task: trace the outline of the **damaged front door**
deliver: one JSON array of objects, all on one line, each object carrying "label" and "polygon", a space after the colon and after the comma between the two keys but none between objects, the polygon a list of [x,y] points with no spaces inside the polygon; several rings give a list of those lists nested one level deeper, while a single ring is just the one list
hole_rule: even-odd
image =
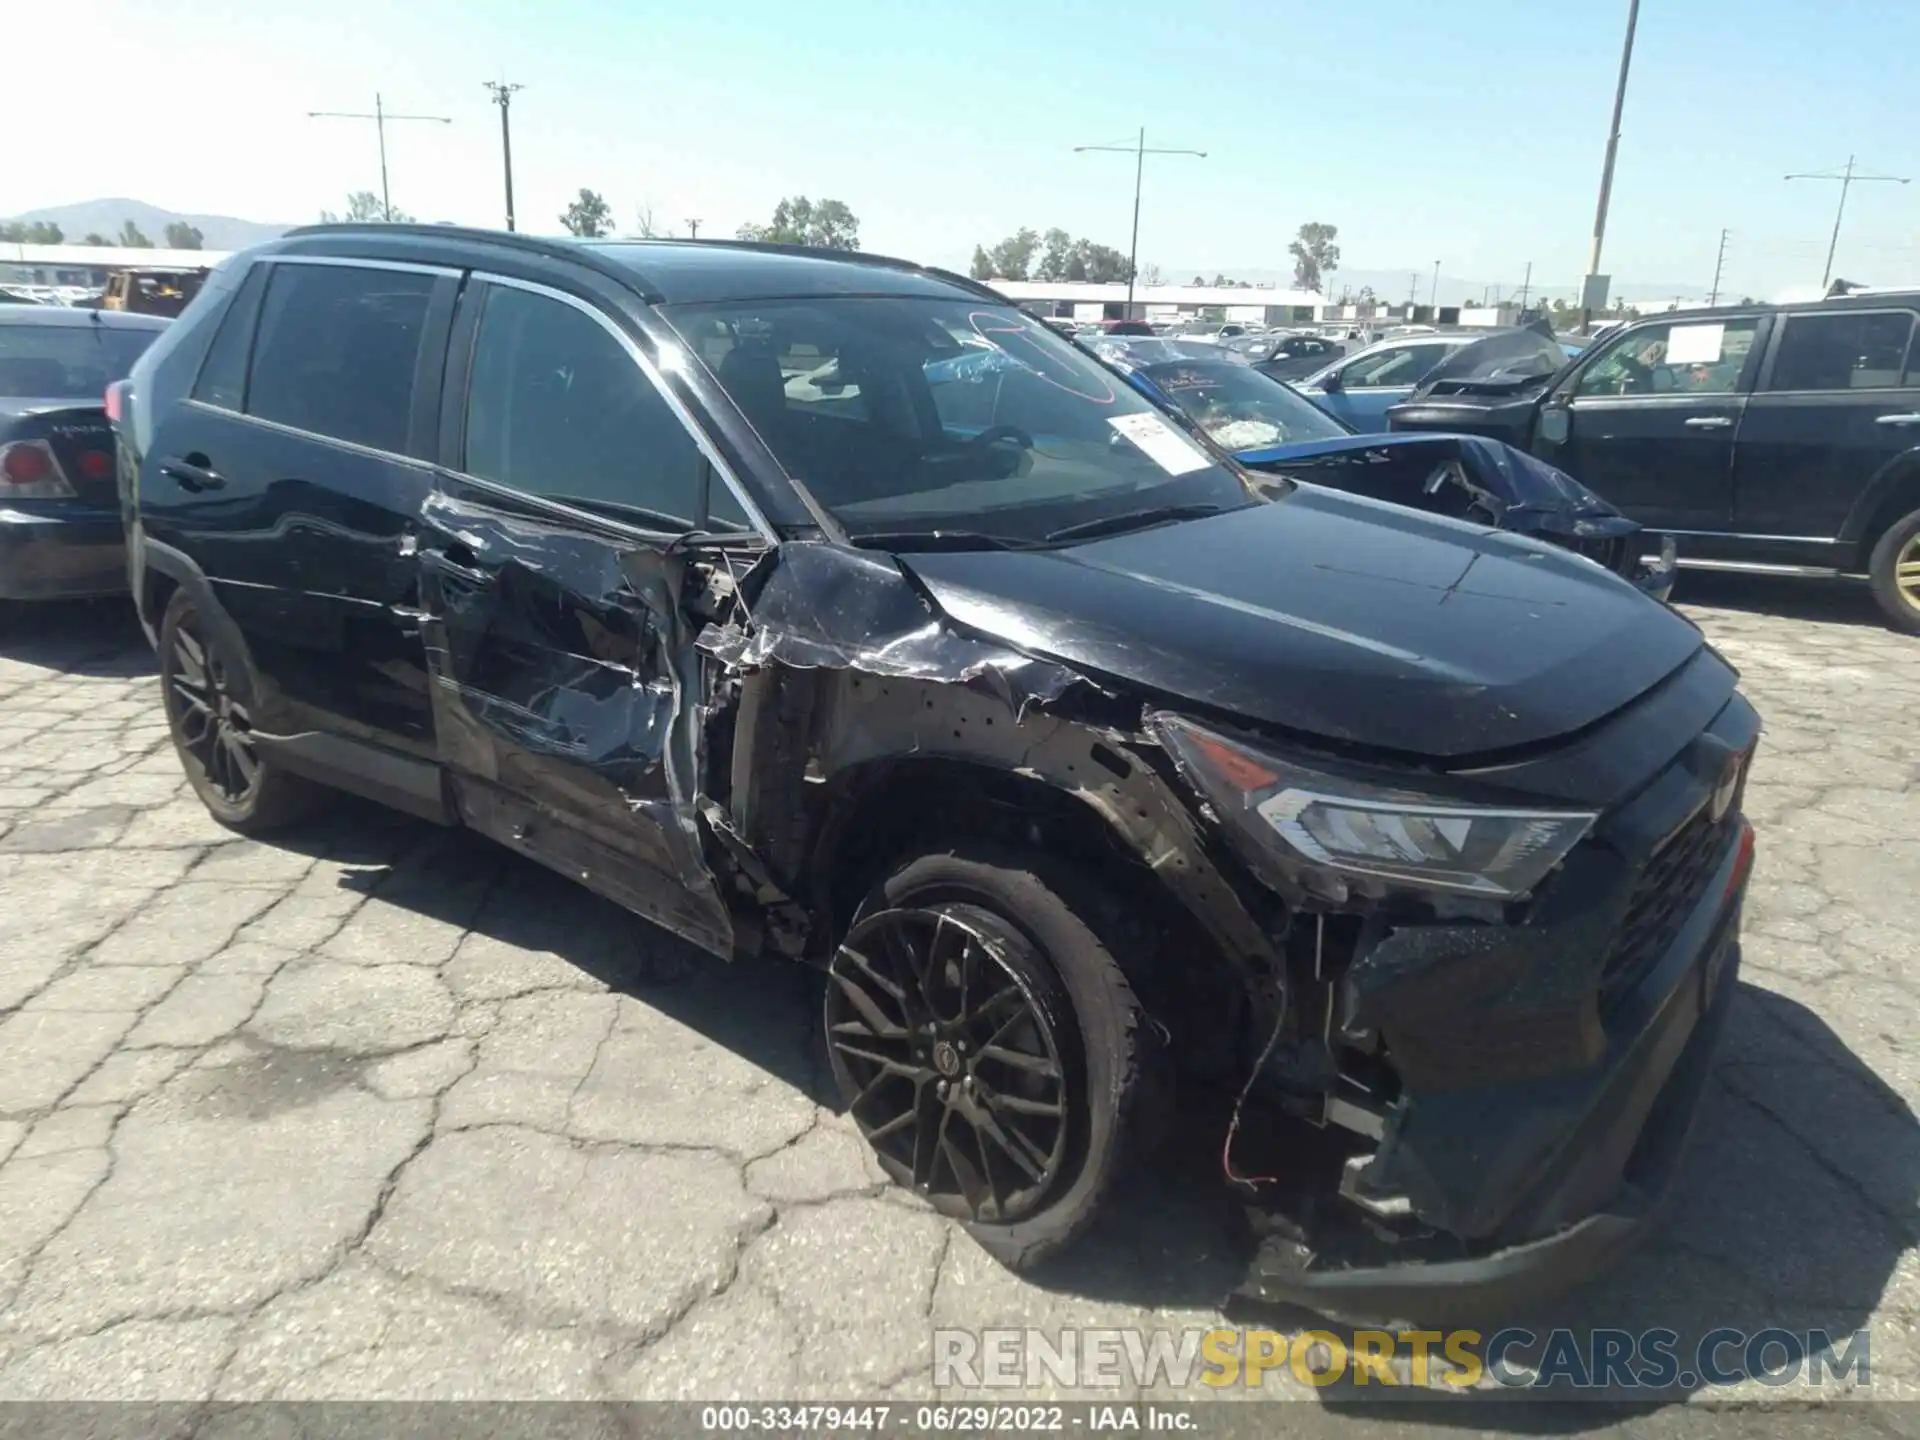
[{"label": "damaged front door", "polygon": [[590,306],[556,292],[501,282],[474,286],[458,334],[472,334],[471,363],[449,380],[453,414],[436,491],[422,511],[418,550],[439,739],[462,820],[719,954],[731,951],[731,931],[694,827],[698,662],[680,602],[687,564],[673,544],[701,510],[705,458],[641,365],[636,346]]}]

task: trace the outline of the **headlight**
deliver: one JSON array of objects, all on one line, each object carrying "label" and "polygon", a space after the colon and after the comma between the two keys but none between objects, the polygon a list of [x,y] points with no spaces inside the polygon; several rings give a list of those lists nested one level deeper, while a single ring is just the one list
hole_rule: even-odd
[{"label": "headlight", "polygon": [[1470,895],[1499,901],[1524,898],[1558,865],[1598,819],[1595,813],[1491,808],[1455,804],[1405,791],[1381,788],[1326,774],[1250,747],[1173,714],[1158,712],[1146,716],[1147,730],[1173,755],[1184,776],[1212,803],[1224,824],[1250,851],[1249,858],[1271,878],[1337,904],[1355,893],[1378,896],[1395,889]]}]

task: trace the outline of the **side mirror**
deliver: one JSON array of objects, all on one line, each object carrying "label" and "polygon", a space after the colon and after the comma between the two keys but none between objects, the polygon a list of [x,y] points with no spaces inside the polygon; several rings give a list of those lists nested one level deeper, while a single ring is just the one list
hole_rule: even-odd
[{"label": "side mirror", "polygon": [[1570,411],[1563,406],[1550,406],[1542,409],[1539,420],[1539,434],[1542,439],[1555,445],[1564,444],[1570,437]]},{"label": "side mirror", "polygon": [[1321,388],[1328,393],[1335,393],[1343,389],[1343,382],[1341,372],[1337,369],[1328,373],[1321,383]]}]

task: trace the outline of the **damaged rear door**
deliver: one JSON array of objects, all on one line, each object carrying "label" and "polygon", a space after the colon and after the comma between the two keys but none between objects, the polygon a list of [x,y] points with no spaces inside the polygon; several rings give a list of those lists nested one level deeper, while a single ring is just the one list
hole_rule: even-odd
[{"label": "damaged rear door", "polygon": [[[707,510],[708,460],[658,385],[639,345],[614,319],[578,297],[519,281],[475,279],[456,326],[438,482],[421,515],[418,556],[440,749],[464,823],[569,875],[714,952],[729,953],[732,931],[701,851],[692,802],[699,785],[699,667],[682,601],[689,585],[704,593],[707,579],[678,543]],[[728,498],[714,523],[747,525],[746,513]]]}]

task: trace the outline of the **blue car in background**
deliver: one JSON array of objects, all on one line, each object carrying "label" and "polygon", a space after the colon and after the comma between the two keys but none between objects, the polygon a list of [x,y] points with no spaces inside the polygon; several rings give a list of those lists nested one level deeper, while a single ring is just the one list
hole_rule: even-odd
[{"label": "blue car in background", "polygon": [[[1638,524],[1563,472],[1498,440],[1468,435],[1359,434],[1285,384],[1247,365],[1221,359],[1161,358],[1150,341],[1137,346],[1106,346],[1102,356],[1138,389],[1233,454],[1242,467],[1539,538],[1579,553],[1628,580],[1656,599],[1667,599],[1676,571],[1673,540],[1651,544]],[[1552,341],[1516,330],[1482,342],[1478,356],[1462,356],[1465,369],[1476,371],[1493,364],[1499,372],[1546,363],[1559,351]]]},{"label": "blue car in background", "polygon": [[1385,340],[1335,361],[1305,378],[1289,382],[1317,405],[1355,429],[1363,431],[1386,430],[1385,411],[1411,396],[1418,384],[1443,361],[1478,338],[1470,335],[1420,334]]}]

